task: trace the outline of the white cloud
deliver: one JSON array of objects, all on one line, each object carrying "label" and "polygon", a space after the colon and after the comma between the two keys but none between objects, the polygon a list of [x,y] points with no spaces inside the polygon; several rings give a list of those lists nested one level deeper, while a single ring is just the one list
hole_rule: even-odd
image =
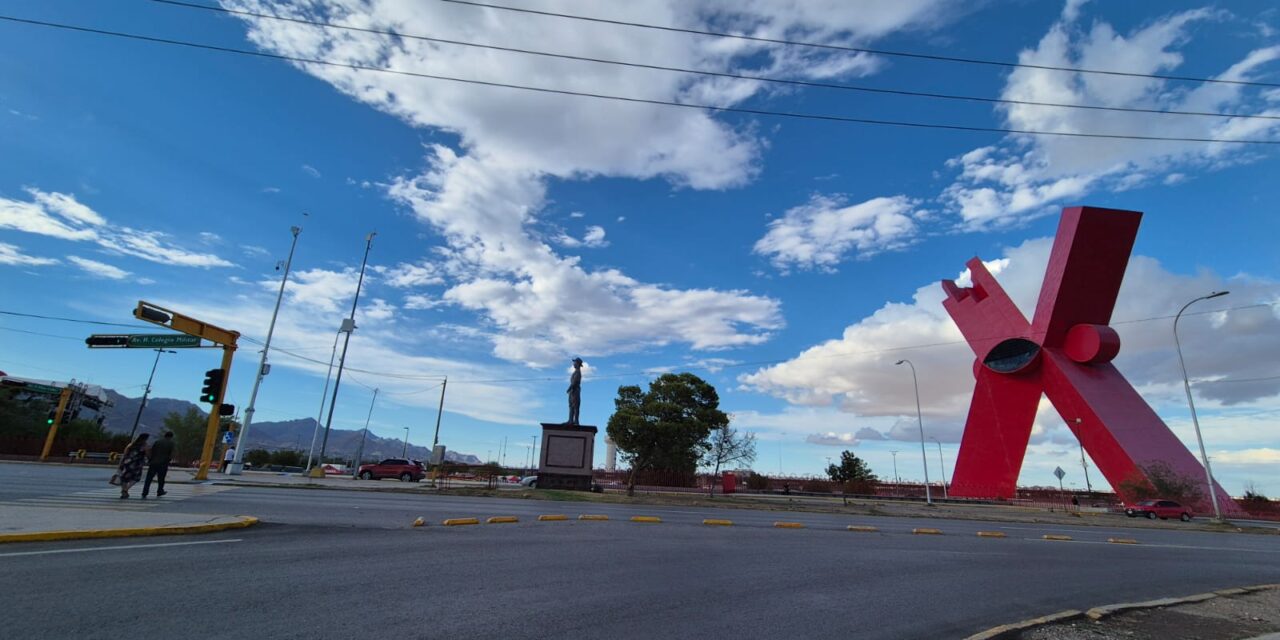
[{"label": "white cloud", "polygon": [[[947,163],[961,173],[943,193],[943,201],[958,214],[965,229],[982,229],[1010,225],[1053,212],[1050,205],[1098,191],[1135,189],[1156,180],[1176,184],[1190,170],[1219,168],[1257,158],[1247,146],[1217,143],[1165,142],[1037,136],[1011,136],[997,145],[978,148]],[[1001,97],[1009,100],[1098,105],[1112,107],[1235,113],[1276,116],[1280,110],[1266,104],[1260,91],[1230,84],[1203,83],[1192,88],[1161,80],[1074,73],[1023,67],[1010,72]],[[1072,0],[1065,4],[1062,17],[1034,48],[1021,52],[1019,62],[1036,65],[1115,69],[1142,74],[1170,73],[1184,62],[1179,48],[1187,43],[1191,26],[1220,16],[1209,8],[1168,15],[1121,35],[1107,22],[1096,21],[1087,29],[1074,23],[1082,3]],[[1056,108],[1021,104],[1005,104],[998,107],[1006,126],[1013,129],[1081,133],[1114,133],[1151,136],[1236,139],[1274,139],[1280,131],[1280,121]],[[1251,80],[1280,57],[1280,45],[1254,50],[1215,76],[1221,80]]]},{"label": "white cloud", "polygon": [[308,164],[304,164],[300,167],[303,171],[313,178],[320,178],[322,174],[321,174],[319,170]]},{"label": "white cloud", "polygon": [[253,257],[267,257],[271,255],[271,252],[265,248],[259,246],[249,245],[244,245],[241,247],[244,254]]},{"label": "white cloud", "polygon": [[[319,268],[293,271],[285,288],[285,295],[289,303],[307,307],[314,311],[337,312],[349,306],[355,292],[359,275],[358,270],[348,267],[339,272]],[[279,278],[266,278],[259,281],[260,287],[266,291],[278,291]],[[357,321],[362,317],[358,310]],[[368,273],[365,281],[369,280]]]},{"label": "white cloud", "polygon": [[89,274],[98,277],[115,280],[122,280],[129,277],[130,272],[124,270],[109,264],[76,256],[68,256],[68,260]]},{"label": "white cloud", "polygon": [[586,215],[582,212],[574,211],[576,212],[571,212],[569,215],[570,218],[582,218]]},{"label": "white cloud", "polygon": [[1243,465],[1267,465],[1273,468],[1280,463],[1280,449],[1274,448],[1255,448],[1230,451],[1231,450],[1223,450],[1215,452],[1212,457],[1215,463]]},{"label": "white cloud", "polygon": [[78,201],[73,195],[27,188],[32,201],[26,202],[0,197],[0,227],[72,241],[91,241],[113,253],[129,255],[165,265],[208,267],[234,266],[234,264],[215,255],[187,251],[168,242],[166,234],[110,225],[105,217]]},{"label": "white cloud", "polygon": [[422,310],[431,309],[448,304],[443,301],[425,295],[417,294],[406,295],[403,302],[403,308],[411,310]]},{"label": "white cloud", "polygon": [[602,227],[593,225],[587,228],[581,241],[566,234],[562,233],[556,238],[556,242],[562,246],[572,248],[582,247],[591,248],[599,248],[606,247],[610,244],[605,239],[606,232]]},{"label": "white cloud", "polygon": [[[782,324],[776,301],[740,291],[679,290],[638,282],[615,270],[588,271],[535,238],[531,227],[543,209],[547,180],[599,177],[661,178],[680,188],[721,189],[742,185],[757,175],[763,142],[752,124],[734,127],[703,111],[522,92],[348,69],[300,64],[302,68],[356,99],[417,126],[446,131],[460,139],[460,151],[434,146],[423,175],[395,180],[387,190],[444,235],[448,244],[444,271],[452,280],[442,299],[482,314],[497,331],[493,353],[508,360],[547,364],[570,352],[588,354],[683,342],[698,350],[760,343]],[[726,70],[741,69],[811,77],[872,73],[879,62],[870,56],[830,50],[789,48],[741,40],[693,38],[670,32],[599,25],[587,31],[575,23],[439,3],[405,5],[383,0],[333,0],[305,6],[261,0],[228,0],[227,6],[297,17],[317,16],[366,28],[425,33],[445,23],[459,39],[500,40],[507,46],[541,48],[548,42],[562,42],[575,55],[618,59],[643,50],[653,64]],[[337,30],[320,30],[290,22],[247,19],[249,39],[265,49],[288,55],[426,73],[665,100],[703,101],[729,106],[765,91],[762,84],[540,58]],[[862,43],[907,28],[930,28],[954,12],[939,0],[916,0],[855,6],[834,0],[784,5],[768,2],[695,4],[674,1],[610,4],[609,14],[621,19],[686,26],[717,26],[766,37],[802,36],[807,40],[837,44]],[[604,229],[598,227],[573,243],[604,246]]]},{"label": "white cloud", "polygon": [[223,239],[219,234],[212,232],[205,231],[199,233],[200,241],[206,244],[214,244],[221,243]]},{"label": "white cloud", "polygon": [[0,242],[0,264],[20,266],[43,266],[56,264],[60,261],[56,259],[25,255],[18,246],[11,244]]},{"label": "white cloud", "polygon": [[778,269],[832,269],[852,251],[865,258],[881,251],[901,248],[910,243],[918,230],[913,218],[916,203],[904,196],[877,198],[848,206],[840,196],[814,195],[808,203],[789,209],[783,216],[770,222],[768,233],[755,244],[754,252],[767,256]]},{"label": "white cloud", "polygon": [[855,447],[860,444],[859,440],[851,433],[844,433],[827,432],[808,435],[804,441],[808,443],[826,446],[845,447]]},{"label": "white cloud", "polygon": [[435,264],[424,261],[416,264],[406,263],[397,264],[393,267],[375,266],[370,269],[379,274],[385,284],[399,288],[415,288],[445,283],[443,275]]}]

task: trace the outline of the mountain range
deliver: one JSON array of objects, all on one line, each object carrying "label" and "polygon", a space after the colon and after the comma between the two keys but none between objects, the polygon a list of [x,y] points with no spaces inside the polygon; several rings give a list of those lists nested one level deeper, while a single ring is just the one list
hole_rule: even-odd
[{"label": "mountain range", "polygon": [[[285,450],[290,449],[308,451],[317,425],[315,418],[308,417],[284,421],[255,422],[251,425],[246,444],[247,449]],[[197,405],[183,400],[168,398],[149,398],[139,420],[139,429],[156,433],[163,429],[164,418],[171,413],[185,414],[191,408],[206,416],[207,412]],[[402,456],[422,460],[430,458],[430,447],[409,444],[407,450],[402,439],[384,438],[370,432],[364,442],[363,460]],[[114,405],[103,409],[104,429],[114,433],[127,433],[131,430],[141,402],[141,398],[130,398],[110,389],[103,390]],[[340,456],[353,456],[359,444],[362,430],[335,429],[330,430],[326,451],[327,455]],[[481,464],[483,460],[473,455],[446,450],[446,461],[468,464]]]}]

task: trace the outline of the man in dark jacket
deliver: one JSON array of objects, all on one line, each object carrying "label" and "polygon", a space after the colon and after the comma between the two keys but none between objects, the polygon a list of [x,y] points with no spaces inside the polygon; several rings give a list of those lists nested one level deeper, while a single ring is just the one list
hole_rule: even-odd
[{"label": "man in dark jacket", "polygon": [[147,472],[145,477],[142,496],[143,500],[147,497],[153,478],[157,480],[157,498],[166,495],[164,488],[165,478],[174,450],[174,435],[173,431],[167,431],[162,439],[160,439],[151,447]]}]

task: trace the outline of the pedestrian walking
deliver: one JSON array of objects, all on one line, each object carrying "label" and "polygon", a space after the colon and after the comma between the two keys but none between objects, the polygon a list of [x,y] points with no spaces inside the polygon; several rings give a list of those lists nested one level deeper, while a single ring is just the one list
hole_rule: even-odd
[{"label": "pedestrian walking", "polygon": [[230,465],[233,461],[235,456],[235,450],[234,446],[229,446],[225,451],[223,463],[221,469],[222,473],[227,473]]},{"label": "pedestrian walking", "polygon": [[174,435],[173,431],[167,431],[162,438],[152,445],[148,459],[148,467],[145,478],[142,494],[144,500],[148,495],[153,479],[157,480],[157,498],[166,495],[164,487],[167,473],[172,457],[174,449]]},{"label": "pedestrian walking", "polygon": [[124,450],[116,475],[112,477],[121,488],[120,499],[126,499],[130,497],[128,491],[130,487],[142,479],[143,467],[146,457],[146,444],[149,437],[148,433],[140,433]]}]

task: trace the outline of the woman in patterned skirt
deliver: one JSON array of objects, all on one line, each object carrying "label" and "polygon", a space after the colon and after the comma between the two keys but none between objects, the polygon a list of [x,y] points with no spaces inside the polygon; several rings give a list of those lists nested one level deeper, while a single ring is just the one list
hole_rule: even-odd
[{"label": "woman in patterned skirt", "polygon": [[129,499],[128,489],[141,479],[146,456],[146,443],[150,434],[141,433],[127,446],[122,455],[121,461],[117,471],[121,492],[120,499]]}]

